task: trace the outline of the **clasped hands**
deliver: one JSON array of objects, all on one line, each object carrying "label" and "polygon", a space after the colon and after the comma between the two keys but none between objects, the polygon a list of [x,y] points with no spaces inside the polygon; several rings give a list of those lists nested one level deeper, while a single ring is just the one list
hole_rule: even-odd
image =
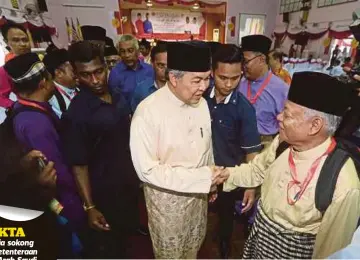
[{"label": "clasped hands", "polygon": [[211,186],[209,202],[211,203],[215,201],[217,198],[217,185],[221,184],[227,180],[230,174],[229,173],[228,169],[224,168],[226,167],[213,166],[211,167],[212,175],[212,186]]},{"label": "clasped hands", "polygon": [[212,185],[219,185],[225,182],[228,178],[230,174],[229,170],[227,168],[218,166],[213,166],[211,167],[212,173]]}]

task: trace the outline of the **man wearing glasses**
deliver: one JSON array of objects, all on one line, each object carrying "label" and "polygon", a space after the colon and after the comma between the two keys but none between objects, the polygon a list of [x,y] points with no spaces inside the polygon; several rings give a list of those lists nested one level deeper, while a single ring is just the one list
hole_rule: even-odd
[{"label": "man wearing glasses", "polygon": [[276,118],[279,113],[283,110],[285,100],[286,100],[289,88],[281,79],[273,74],[269,69],[268,54],[271,47],[272,41],[264,35],[250,35],[242,38],[243,60],[243,68],[245,79],[241,82],[239,90],[253,105],[256,111],[258,129],[261,136],[262,144],[266,147],[278,133],[279,129],[278,122]]}]

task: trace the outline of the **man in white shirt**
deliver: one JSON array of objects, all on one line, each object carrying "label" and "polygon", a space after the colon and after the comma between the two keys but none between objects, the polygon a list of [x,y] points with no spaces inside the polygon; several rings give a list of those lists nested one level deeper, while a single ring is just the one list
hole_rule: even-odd
[{"label": "man in white shirt", "polygon": [[62,113],[66,111],[70,105],[71,101],[76,95],[77,91],[76,86],[76,82],[74,74],[73,69],[69,61],[68,53],[64,48],[59,50],[55,50],[49,53],[45,56],[43,61],[48,71],[52,76],[55,87],[55,92],[53,97],[49,101],[52,108],[58,117],[61,118]]},{"label": "man in white shirt", "polygon": [[138,106],[133,118],[131,128],[130,147],[134,166],[139,177],[145,184],[144,189],[149,220],[149,226],[155,257],[169,259],[195,258],[205,237],[206,231],[208,195],[215,182],[220,170],[215,171],[212,166],[214,162],[211,135],[211,121],[208,107],[206,102],[202,97],[209,84],[211,65],[210,49],[206,46],[190,42],[177,42],[168,44],[167,48],[168,52],[167,61],[168,66],[167,77],[167,84],[148,97]]}]

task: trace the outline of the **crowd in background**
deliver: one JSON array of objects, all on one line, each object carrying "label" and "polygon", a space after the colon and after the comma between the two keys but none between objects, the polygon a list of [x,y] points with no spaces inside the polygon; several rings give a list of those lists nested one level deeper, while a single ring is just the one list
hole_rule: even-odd
[{"label": "crowd in background", "polygon": [[[129,237],[135,232],[150,234],[156,258],[195,258],[206,235],[207,204],[217,202],[219,219],[219,247],[222,258],[229,258],[232,239],[234,212],[244,216],[244,233],[248,238],[244,250],[244,258],[324,258],[348,245],[356,228],[360,213],[360,187],[356,157],[349,151],[338,171],[335,184],[322,181],[320,169],[326,167],[325,158],[339,147],[333,136],[345,138],[352,144],[358,142],[359,117],[354,104],[358,104],[356,76],[348,75],[360,61],[345,59],[341,66],[334,50],[328,75],[314,71],[291,74],[284,67],[283,53],[271,49],[272,41],[264,35],[244,36],[241,46],[201,41],[177,42],[157,41],[154,47],[144,39],[139,41],[133,35],[122,35],[115,45],[103,28],[96,26],[82,26],[83,41],[72,43],[68,50],[49,47],[44,58],[32,53],[26,30],[19,25],[10,23],[3,27],[3,36],[11,51],[4,66],[0,68],[0,106],[8,111],[0,129],[0,169],[0,204],[45,211],[46,225],[38,222],[38,230],[54,230],[56,251],[51,247],[44,259],[59,258],[126,258],[130,245]],[[322,212],[314,200],[319,183],[327,187],[334,185],[329,204]],[[150,229],[140,226],[139,199],[144,190]],[[351,83],[331,77],[344,74],[351,78]],[[281,153],[278,149],[283,142],[288,145]],[[16,101],[9,99],[10,93],[16,93]],[[342,117],[349,119],[340,124]]]}]

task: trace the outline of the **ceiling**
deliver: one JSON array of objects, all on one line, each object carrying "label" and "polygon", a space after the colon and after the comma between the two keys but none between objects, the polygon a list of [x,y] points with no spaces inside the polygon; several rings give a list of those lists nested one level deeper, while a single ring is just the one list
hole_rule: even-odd
[{"label": "ceiling", "polygon": [[[124,0],[120,0],[120,9],[185,9],[193,11],[200,12],[216,14],[225,14],[226,12],[226,5],[222,5],[218,7],[206,7],[195,10],[188,6],[177,4],[179,3],[174,3],[170,5],[162,4],[158,4],[154,2],[153,1],[153,5],[151,8],[147,7],[145,1],[143,3],[139,4],[134,3],[125,1]],[[224,0],[210,0],[212,1],[211,2],[218,3],[224,2]],[[209,0],[206,2],[210,2]]]}]

